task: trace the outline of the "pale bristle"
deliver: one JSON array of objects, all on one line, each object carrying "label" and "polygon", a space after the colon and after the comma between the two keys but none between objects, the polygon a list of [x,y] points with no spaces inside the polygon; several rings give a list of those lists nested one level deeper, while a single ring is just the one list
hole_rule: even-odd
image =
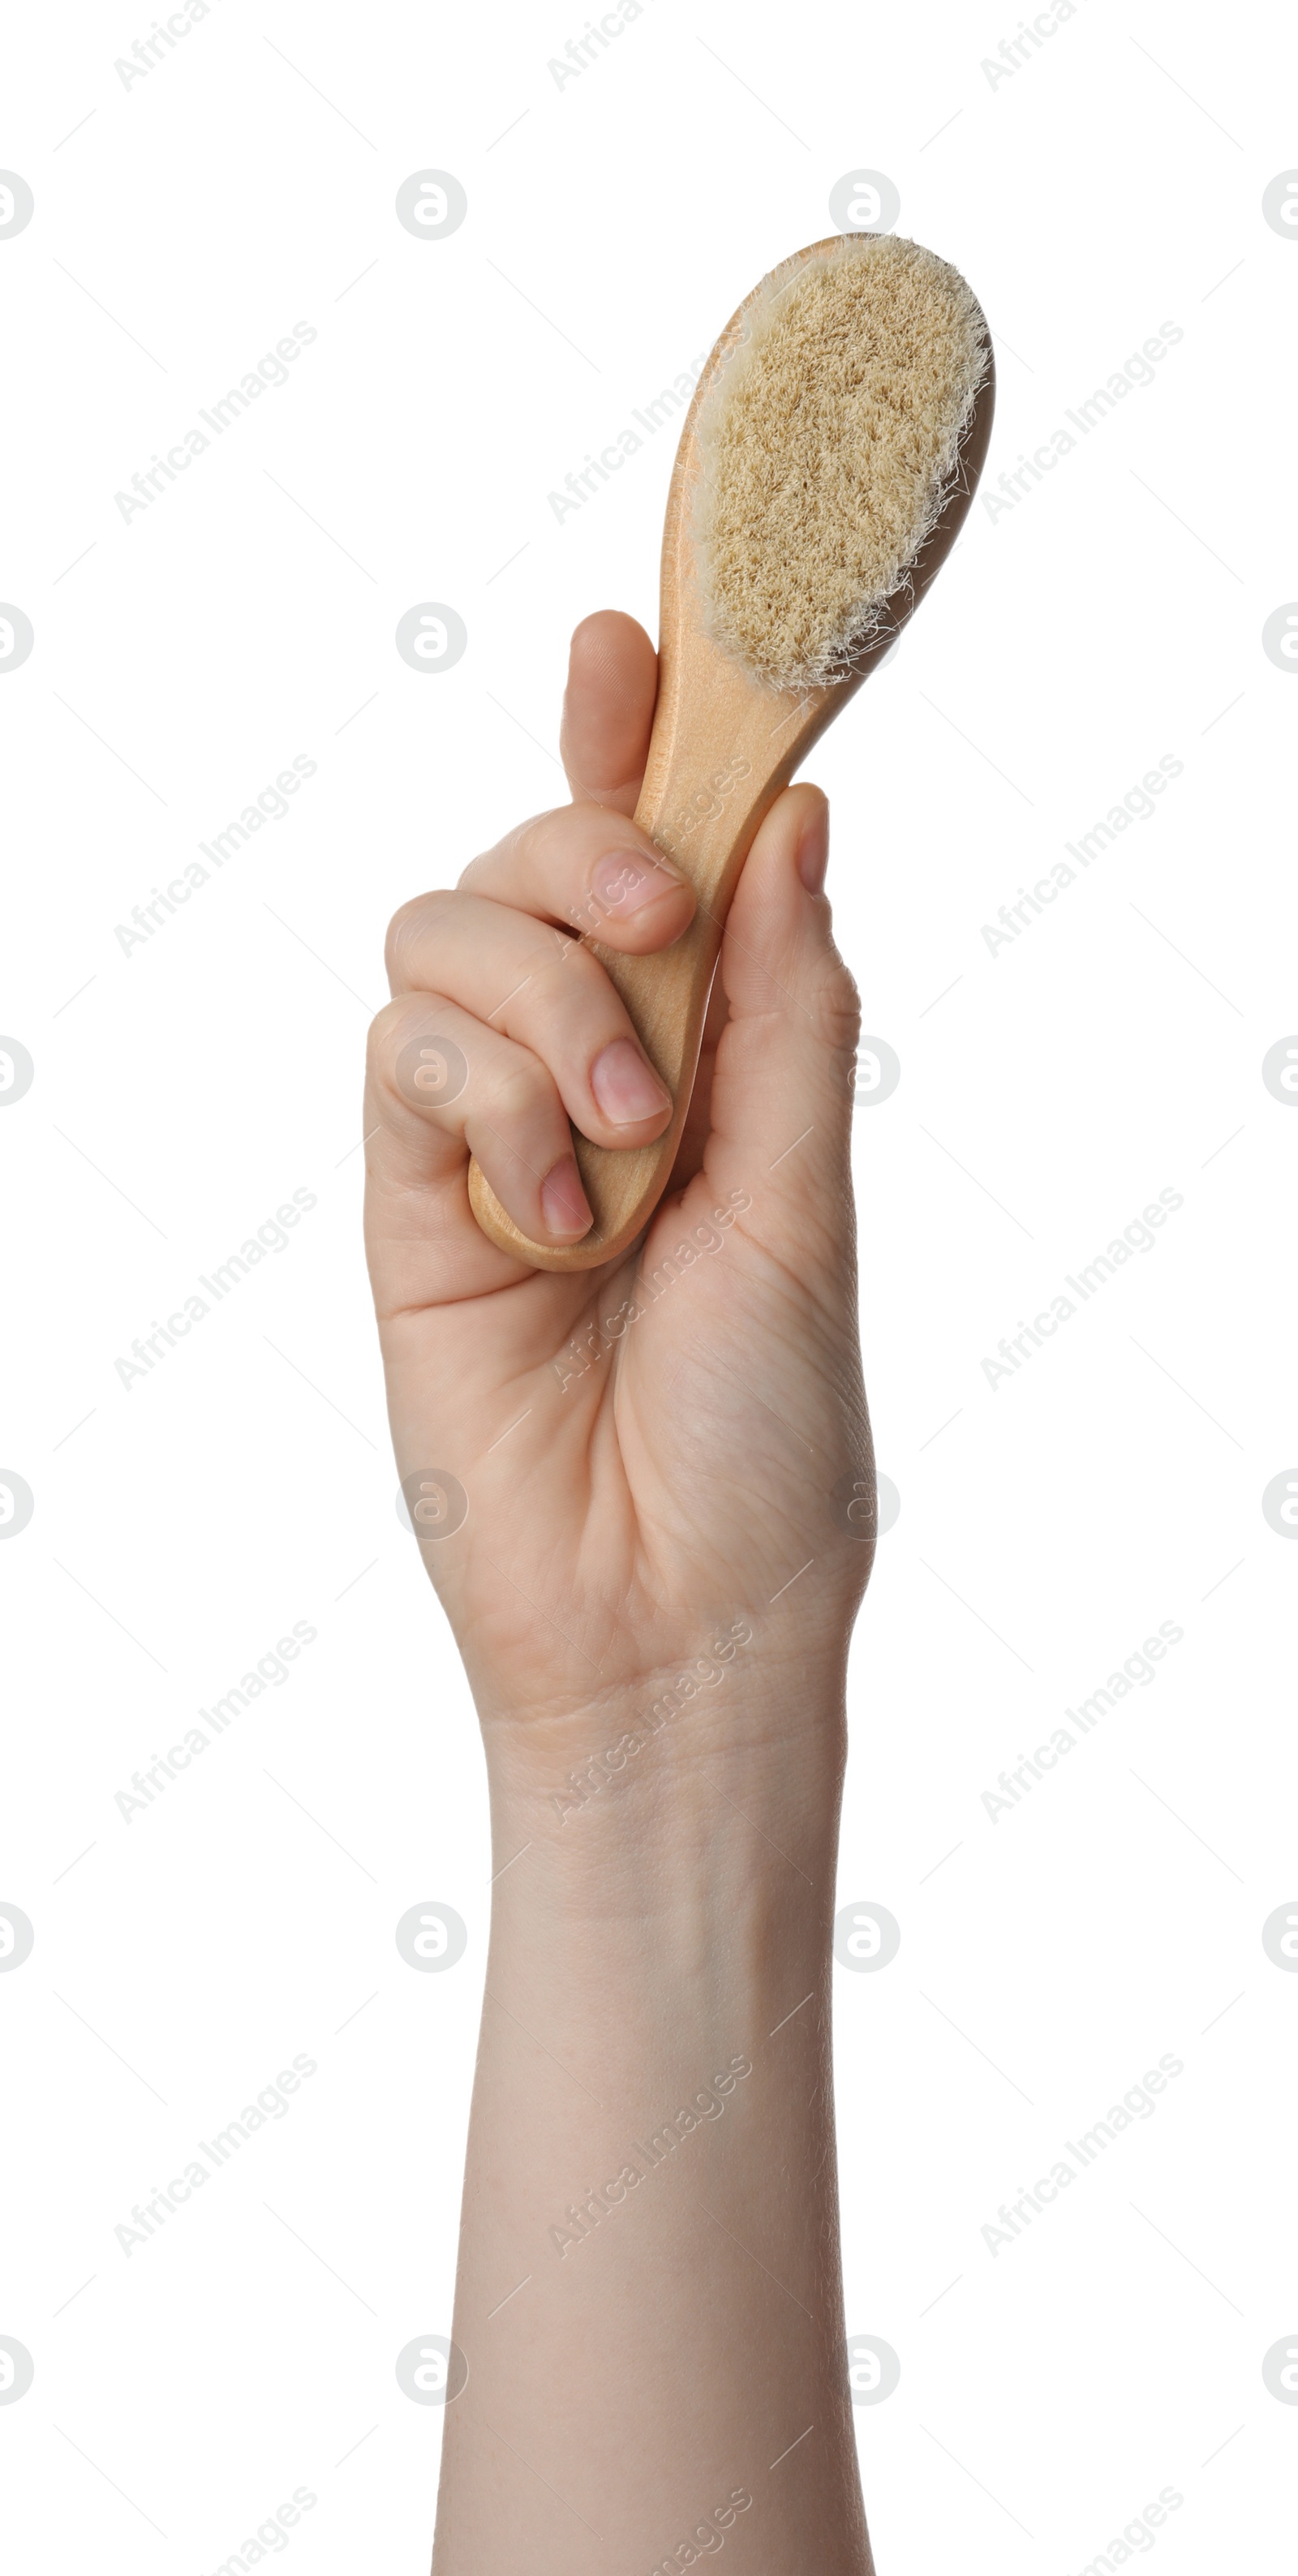
[{"label": "pale bristle", "polygon": [[808,260],[774,272],[745,310],[743,335],[719,368],[701,403],[695,428],[702,459],[694,500],[694,547],[709,632],[726,653],[775,689],[803,690],[845,677],[866,646],[886,628],[885,606],[903,586],[959,472],[960,446],[990,362],[989,335],[980,307],[958,272],[922,247],[894,236],[849,235]]}]

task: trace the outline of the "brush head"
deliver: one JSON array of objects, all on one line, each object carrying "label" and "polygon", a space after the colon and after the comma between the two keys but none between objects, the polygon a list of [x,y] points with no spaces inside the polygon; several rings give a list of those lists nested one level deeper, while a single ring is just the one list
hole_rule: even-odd
[{"label": "brush head", "polygon": [[895,236],[847,235],[771,271],[740,311],[738,336],[720,357],[694,421],[699,463],[693,506],[693,545],[707,631],[725,654],[775,690],[804,691],[845,679],[888,624],[888,603],[904,585],[960,474],[961,446],[991,364],[989,332],[978,303],[958,271],[918,245]]}]

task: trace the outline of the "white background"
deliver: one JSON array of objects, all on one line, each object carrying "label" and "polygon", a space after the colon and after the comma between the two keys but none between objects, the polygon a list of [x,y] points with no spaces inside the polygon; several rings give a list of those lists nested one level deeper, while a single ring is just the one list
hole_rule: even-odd
[{"label": "white background", "polygon": [[[0,2414],[13,2569],[211,2572],[300,2484],[319,2499],[290,2540],[294,2568],[423,2576],[442,2418],[406,2401],[392,2364],[412,2336],[449,2331],[461,2159],[488,1913],[488,1820],[475,1721],[452,1643],[398,1518],[360,1238],[359,1071],[389,912],[563,790],[553,748],[568,629],[595,605],[623,604],[653,628],[670,429],[561,524],[546,499],[708,344],[765,268],[830,229],[830,187],[862,166],[896,181],[901,225],[968,274],[997,336],[1000,402],[986,490],[1169,321],[1184,337],[1043,483],[995,518],[981,505],[915,627],[814,757],[834,803],[837,930],[902,1083],[856,1119],[866,1361],[881,1466],[902,1495],[856,1639],[840,1902],[880,1901],[903,1927],[891,1967],[835,1979],[849,2326],[900,2353],[897,2393],[857,2419],[880,2576],[1080,2570],[1166,2485],[1185,2499],[1153,2543],[1169,2572],[1278,2567],[1298,2415],[1263,2386],[1262,2354],[1298,2327],[1292,2197],[1297,1984],[1263,1952],[1262,1920],[1298,1893],[1284,1615],[1298,1554],[1262,1517],[1262,1488],[1298,1457],[1292,1354],[1296,1116],[1262,1085],[1262,1054],[1298,1025],[1281,729],[1298,704],[1260,629],[1298,589],[1291,523],[1295,243],[1263,221],[1262,188],[1294,161],[1294,60],[1280,11],[1082,4],[994,86],[1009,9],[698,8],[655,0],[562,88],[546,66],[586,24],[579,12],[222,1],[129,89],[113,70],[151,16],[73,1],[10,20],[0,160],[35,191],[34,220],[0,249],[8,465],[0,593],[32,619],[35,650],[0,679],[8,800],[1,1024],[35,1059],[32,1088],[3,1112],[8,1380],[0,1457],[35,1493],[31,1524],[0,1551],[11,1661],[0,1892],[35,1923],[32,1957],[1,1980],[9,2243],[0,2326],[35,2358],[30,2393]],[[299,2052],[318,2063],[290,2108],[128,2259],[113,2230]],[[292,1671],[129,1825],[114,1794],[299,1620],[319,1631]],[[1166,2052],[1184,2071],[1057,2204],[993,2257],[979,2231]],[[1165,1188],[1185,1205],[1049,1344],[993,1391],[979,1363]],[[113,499],[300,319],[319,335],[276,388],[128,524]],[[993,1824],[981,1795],[1166,1620],[1185,1638],[1058,1769]],[[299,753],[319,764],[292,806],[141,947],[113,932]],[[990,954],[979,932],[1166,753],[1184,773],[1015,944]],[[113,1365],[297,1188],[318,1200],[289,1240],[129,1390]],[[397,1917],[424,1898],[456,1907],[470,1942],[454,1973],[415,1975],[394,1948]],[[454,671],[416,675],[392,644],[401,612],[429,598],[458,608],[470,642]],[[453,236],[416,240],[394,218],[399,182],[430,165],[459,176],[470,211]]]}]

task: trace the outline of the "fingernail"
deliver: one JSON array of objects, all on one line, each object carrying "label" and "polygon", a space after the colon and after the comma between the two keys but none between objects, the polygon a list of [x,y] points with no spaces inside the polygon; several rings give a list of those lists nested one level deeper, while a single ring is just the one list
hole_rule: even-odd
[{"label": "fingernail", "polygon": [[797,858],[798,871],[805,889],[815,896],[822,892],[827,871],[829,851],[829,821],[827,804],[819,801],[804,827],[799,840]]},{"label": "fingernail", "polygon": [[641,1123],[660,1114],[670,1103],[670,1095],[631,1040],[621,1038],[608,1044],[591,1066],[591,1088],[603,1115],[614,1125]]},{"label": "fingernail", "polygon": [[592,893],[603,910],[614,915],[629,915],[662,898],[684,882],[679,873],[664,860],[653,860],[634,850],[607,853],[596,865],[592,879]]},{"label": "fingernail", "polygon": [[545,1177],[541,1190],[541,1207],[547,1231],[553,1236],[572,1238],[584,1235],[592,1224],[592,1213],[585,1196],[574,1155],[568,1154],[557,1163]]}]

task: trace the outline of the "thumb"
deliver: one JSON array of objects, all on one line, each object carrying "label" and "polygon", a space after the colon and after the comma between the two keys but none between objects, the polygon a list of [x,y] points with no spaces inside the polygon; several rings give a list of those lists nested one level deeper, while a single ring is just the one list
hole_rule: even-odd
[{"label": "thumb", "polygon": [[722,944],[719,970],[730,1010],[715,1064],[706,1170],[722,1191],[741,1190],[752,1199],[743,1230],[804,1271],[809,1259],[852,1264],[854,1237],[850,1163],[853,1069],[860,1014],[856,984],[833,942],[829,904],[822,891],[828,858],[828,803],[820,789],[802,782],[782,792],[758,831],[734,896]]}]

